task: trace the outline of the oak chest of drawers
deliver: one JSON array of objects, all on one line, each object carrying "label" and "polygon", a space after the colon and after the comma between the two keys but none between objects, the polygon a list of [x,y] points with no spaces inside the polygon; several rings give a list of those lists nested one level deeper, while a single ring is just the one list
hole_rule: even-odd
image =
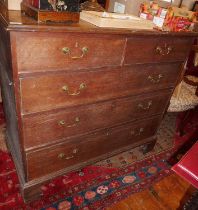
[{"label": "oak chest of drawers", "polygon": [[[139,145],[144,145],[149,151],[154,145],[156,140],[155,135],[177,81],[183,72],[182,68],[192,43],[195,33],[169,33],[153,31],[143,31],[115,30],[97,28],[84,22],[74,26],[55,25],[38,25],[32,20],[25,17],[21,17],[19,13],[10,12],[9,18],[1,18],[1,31],[0,56],[2,93],[7,125],[7,142],[16,165],[24,198],[28,201],[37,198],[41,192],[40,188],[42,184],[54,177],[82,167]],[[14,20],[21,24],[14,25]]]}]

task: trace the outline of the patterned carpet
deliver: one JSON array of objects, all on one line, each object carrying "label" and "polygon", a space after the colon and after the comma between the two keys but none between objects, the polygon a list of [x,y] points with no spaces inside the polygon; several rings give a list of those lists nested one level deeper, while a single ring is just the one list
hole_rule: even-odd
[{"label": "patterned carpet", "polygon": [[5,129],[3,125],[0,128],[0,183],[4,183],[0,187],[0,210],[21,209],[34,209],[53,210],[57,209],[61,210],[72,209],[81,209],[85,210],[92,209],[101,209],[129,196],[133,193],[140,191],[148,187],[153,183],[161,179],[170,173],[170,167],[166,160],[169,158],[175,149],[173,141],[175,128],[176,116],[175,114],[167,114],[162,123],[159,130],[157,144],[152,152],[144,154],[141,147],[138,147],[105,160],[84,168],[80,171],[70,173],[55,179],[41,188],[43,193],[43,195],[40,200],[28,204],[24,204],[19,191],[19,185],[16,172],[11,158],[7,151],[5,143],[4,134]]}]

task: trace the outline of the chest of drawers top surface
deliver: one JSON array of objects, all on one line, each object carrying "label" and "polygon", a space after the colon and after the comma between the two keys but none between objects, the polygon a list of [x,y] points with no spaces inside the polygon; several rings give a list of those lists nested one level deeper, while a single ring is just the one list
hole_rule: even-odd
[{"label": "chest of drawers top surface", "polygon": [[[15,11],[11,10],[10,11],[6,10],[2,7],[0,2],[0,6],[1,16],[0,14],[1,23],[9,30],[33,31],[45,31],[50,32],[48,31],[65,32],[76,32],[97,33],[104,33],[125,34],[138,34],[136,35],[143,34],[161,35],[165,35],[168,33],[166,32],[161,32],[154,30],[140,30],[112,28],[101,28],[93,25],[85,21],[80,20],[80,22],[78,23],[73,24],[55,23],[39,23],[32,18],[29,17],[24,15],[19,11]],[[197,33],[193,32],[189,33],[183,32],[177,33],[172,32],[170,33],[174,36],[197,36]]]}]

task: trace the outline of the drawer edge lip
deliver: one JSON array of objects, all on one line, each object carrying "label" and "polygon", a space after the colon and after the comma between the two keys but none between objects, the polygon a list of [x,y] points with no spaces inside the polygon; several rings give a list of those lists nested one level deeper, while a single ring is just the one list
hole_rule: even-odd
[{"label": "drawer edge lip", "polygon": [[116,69],[114,70],[121,69],[119,70],[123,71],[125,70],[122,68],[128,67],[132,67],[138,65],[138,66],[149,65],[159,65],[176,64],[180,64],[182,65],[185,61],[185,59],[179,59],[181,60],[167,61],[146,62],[138,63],[140,62],[129,63],[125,63],[125,59],[122,65],[120,62],[120,65],[110,65],[92,68],[74,69],[69,69],[65,70],[65,69],[52,70],[48,70],[30,71],[20,71],[18,70],[19,79],[21,79],[29,77],[40,76],[48,74],[62,74],[73,73],[84,72],[107,71],[111,69],[112,67]]},{"label": "drawer edge lip", "polygon": [[24,184],[24,188],[27,188],[35,185],[38,184],[49,181],[51,179],[64,174],[68,172],[74,171],[78,169],[80,164],[80,168],[81,168],[89,164],[92,164],[103,160],[106,158],[108,158],[120,153],[121,153],[130,149],[132,149],[140,145],[144,142],[145,144],[155,140],[156,142],[156,137],[155,135],[150,137],[149,138],[143,139],[135,143],[130,145],[130,146],[123,147],[122,149],[116,150],[115,151],[110,153],[106,153],[105,155],[98,156],[97,158],[93,158],[88,161],[85,162],[85,161],[79,164],[77,164],[74,166],[68,167],[55,172],[53,172],[47,175],[45,175],[39,178],[33,179],[29,181]]},{"label": "drawer edge lip", "polygon": [[[7,20],[4,19],[5,26],[7,31],[12,32],[41,32],[46,33],[44,32],[49,32],[49,27],[51,33],[77,33],[84,34],[105,34],[109,35],[110,34],[116,36],[123,36],[123,35],[131,37],[136,36],[141,36],[145,37],[145,35],[148,36],[155,36],[160,37],[158,36],[173,37],[197,37],[197,32],[191,31],[192,32],[187,32],[183,31],[179,32],[161,31],[153,29],[148,30],[144,29],[134,29],[132,30],[128,29],[122,30],[124,29],[113,28],[115,29],[109,28],[102,28],[94,26],[87,28],[86,26],[85,28],[79,27],[67,27],[59,25],[55,26],[54,25],[52,29],[52,26],[40,25],[35,24],[23,25],[19,24],[17,25],[12,23]],[[84,21],[80,20],[81,24],[87,21]]]},{"label": "drawer edge lip", "polygon": [[159,61],[153,62],[155,61],[151,62],[144,62],[140,63],[138,62],[130,63],[126,63],[124,59],[123,66],[123,67],[127,67],[135,65],[150,65],[154,64],[155,65],[159,64],[160,65],[175,64],[179,63],[182,64],[185,62],[185,58],[183,59],[174,59],[173,61],[169,60],[165,61],[166,60]]},{"label": "drawer edge lip", "polygon": [[84,72],[93,71],[100,71],[106,68],[118,68],[122,67],[121,60],[120,58],[120,64],[115,65],[111,64],[113,65],[108,65],[96,67],[79,68],[78,70],[78,68],[72,69],[67,69],[57,68],[55,67],[51,69],[53,70],[18,70],[18,75],[24,77],[38,75],[48,74],[55,73],[53,74],[64,73]]},{"label": "drawer edge lip", "polygon": [[[130,124],[131,123],[138,124],[136,123],[147,121],[153,119],[158,119],[158,122],[161,118],[163,114],[164,113],[159,113],[157,114],[152,115],[145,117],[147,118],[141,117],[143,118],[137,118],[130,121],[123,122],[118,124],[115,124],[109,127],[96,129],[89,132],[88,132],[81,134],[60,139],[56,141],[54,141],[48,144],[38,145],[38,146],[25,149],[24,150],[24,151],[26,155],[26,158],[28,154],[44,150],[47,148],[52,148],[56,146],[56,145],[60,145],[74,141],[72,140],[77,138],[85,136],[85,137],[89,135],[94,135],[92,134],[96,133],[110,129],[115,129],[113,128],[119,127]],[[76,139],[75,141],[77,141]]]}]

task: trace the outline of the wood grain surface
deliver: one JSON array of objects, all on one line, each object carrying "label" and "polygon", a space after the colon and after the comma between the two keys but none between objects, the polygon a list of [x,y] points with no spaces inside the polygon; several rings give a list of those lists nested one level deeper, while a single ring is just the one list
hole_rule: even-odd
[{"label": "wood grain surface", "polygon": [[150,188],[139,193],[134,194],[112,206],[106,209],[109,210],[177,210],[182,209],[182,207],[187,200],[192,194],[196,189],[193,187],[187,182],[181,178],[177,175],[174,174],[167,177],[150,187]]}]

